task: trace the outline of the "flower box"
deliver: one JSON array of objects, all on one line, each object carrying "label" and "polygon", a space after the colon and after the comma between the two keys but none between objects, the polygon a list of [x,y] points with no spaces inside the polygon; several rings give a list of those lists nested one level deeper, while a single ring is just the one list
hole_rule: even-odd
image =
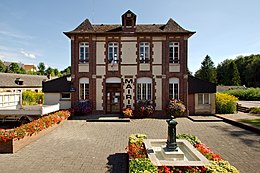
[{"label": "flower box", "polygon": [[0,153],[13,153],[17,151],[25,146],[38,139],[46,134],[50,132],[62,124],[63,121],[68,119],[68,118],[71,114],[71,112],[67,110],[63,110],[50,114],[41,118],[13,129],[4,130],[0,130]]},{"label": "flower box", "polygon": [[61,125],[65,121],[63,121],[58,124],[55,124],[52,126],[37,133],[35,133],[30,136],[25,136],[24,138],[20,139],[14,138],[16,139],[9,139],[5,141],[7,142],[1,141],[0,142],[0,153],[14,153],[33,142],[37,140],[43,136],[49,133]]}]

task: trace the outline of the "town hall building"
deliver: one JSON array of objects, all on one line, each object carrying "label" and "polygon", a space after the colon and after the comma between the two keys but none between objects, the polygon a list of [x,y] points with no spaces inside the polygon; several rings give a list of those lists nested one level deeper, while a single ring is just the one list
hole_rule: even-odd
[{"label": "town hall building", "polygon": [[[93,104],[93,113],[100,113],[105,114],[121,112],[123,108],[130,107],[134,109],[135,104],[141,100],[150,100],[155,109],[155,114],[162,117],[165,112],[169,99],[173,98],[182,100],[187,108],[187,113],[192,112],[192,114],[196,113],[196,108],[202,104],[201,110],[207,113],[215,113],[215,84],[205,83],[211,86],[203,86],[191,87],[193,91],[189,92],[189,86],[188,82],[191,77],[191,83],[201,80],[188,75],[188,40],[195,32],[189,31],[183,28],[171,18],[164,24],[138,24],[136,14],[129,10],[122,15],[122,19],[120,24],[93,24],[87,19],[72,31],[63,33],[71,40],[71,70],[70,89],[69,89],[71,105],[74,105],[77,101],[89,99]],[[199,93],[201,87],[207,89],[203,89],[203,93]],[[44,92],[48,92],[47,88]]]}]

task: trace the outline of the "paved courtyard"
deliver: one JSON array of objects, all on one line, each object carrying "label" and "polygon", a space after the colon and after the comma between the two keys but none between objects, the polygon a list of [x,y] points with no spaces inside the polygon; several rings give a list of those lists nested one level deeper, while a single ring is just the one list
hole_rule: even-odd
[{"label": "paved courtyard", "polygon": [[[165,120],[151,119],[145,119],[143,120],[133,120],[129,123],[119,122],[87,122],[83,120],[69,120],[49,134],[34,142],[14,154],[0,154],[0,173],[33,172],[51,172],[55,173],[66,172],[83,172],[92,173],[115,172],[123,173],[128,171],[127,156],[124,148],[127,146],[129,133],[143,133],[147,134],[149,138],[166,138],[167,134],[167,125]],[[185,118],[178,118],[177,133],[190,133],[196,135],[215,152],[220,154],[224,158],[229,161],[242,172],[247,173],[249,172],[260,173],[260,135],[222,122],[194,122]]]}]

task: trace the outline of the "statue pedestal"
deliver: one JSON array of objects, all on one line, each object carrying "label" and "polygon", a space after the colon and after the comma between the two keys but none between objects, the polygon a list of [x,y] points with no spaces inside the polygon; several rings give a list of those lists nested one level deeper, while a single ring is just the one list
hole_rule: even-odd
[{"label": "statue pedestal", "polygon": [[172,151],[167,149],[166,145],[162,145],[164,146],[161,146],[162,150],[161,149],[163,157],[167,160],[175,160],[173,161],[178,160],[184,160],[184,153],[179,149],[176,151]]}]

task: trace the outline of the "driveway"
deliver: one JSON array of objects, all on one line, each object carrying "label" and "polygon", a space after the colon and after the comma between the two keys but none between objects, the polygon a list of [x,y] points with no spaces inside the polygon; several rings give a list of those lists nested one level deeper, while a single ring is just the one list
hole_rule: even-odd
[{"label": "driveway", "polygon": [[[127,146],[129,134],[136,133],[143,133],[147,134],[149,138],[167,138],[167,124],[165,120],[149,119],[143,120],[133,120],[129,123],[121,122],[87,122],[83,120],[69,120],[49,134],[34,142],[14,154],[0,154],[0,167],[1,173],[32,172],[51,172],[55,173],[66,172],[83,172],[92,173],[115,172],[123,173],[128,171],[127,156],[124,148]],[[259,172],[260,168],[259,162],[260,154],[260,135],[222,122],[193,122],[185,118],[181,118],[177,119],[178,124],[177,128],[177,133],[190,133],[197,136],[208,146],[215,152],[219,154],[242,172]]]}]

